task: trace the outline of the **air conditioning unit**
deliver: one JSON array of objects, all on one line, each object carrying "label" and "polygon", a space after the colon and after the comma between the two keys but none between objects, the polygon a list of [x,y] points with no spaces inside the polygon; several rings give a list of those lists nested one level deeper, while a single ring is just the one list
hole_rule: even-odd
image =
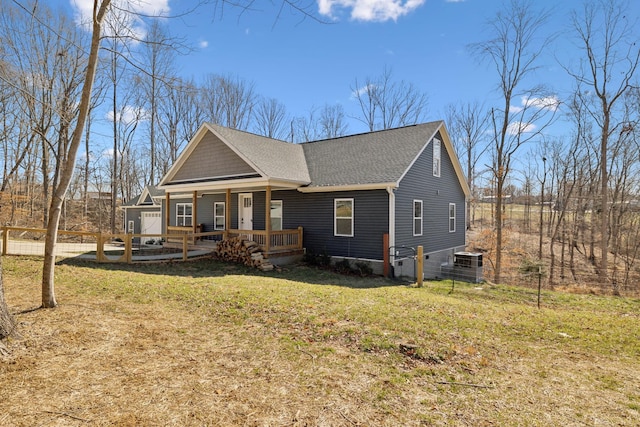
[{"label": "air conditioning unit", "polygon": [[453,271],[451,273],[455,279],[470,282],[478,283],[483,281],[483,266],[482,255],[481,253],[461,252],[456,252],[454,255]]}]

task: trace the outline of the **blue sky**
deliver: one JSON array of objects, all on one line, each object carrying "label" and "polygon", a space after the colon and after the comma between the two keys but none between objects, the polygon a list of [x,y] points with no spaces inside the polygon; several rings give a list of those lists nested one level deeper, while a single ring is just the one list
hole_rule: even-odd
[{"label": "blue sky", "polygon": [[[381,75],[385,67],[391,68],[395,81],[403,80],[414,85],[429,96],[428,120],[444,119],[444,108],[450,103],[479,101],[491,106],[500,100],[495,90],[497,76],[486,63],[482,64],[470,52],[469,45],[491,37],[486,24],[505,3],[497,0],[316,0],[303,0],[301,4],[310,4],[309,10],[327,23],[322,23],[285,9],[278,17],[279,0],[257,0],[253,11],[242,13],[236,9],[226,7],[223,15],[216,13],[212,5],[203,5],[195,12],[178,19],[166,19],[173,33],[186,39],[194,50],[188,55],[179,57],[180,74],[198,79],[209,73],[230,74],[254,83],[257,93],[280,100],[292,116],[306,115],[311,108],[336,103],[342,104],[347,115],[357,115],[357,106],[351,95],[356,78],[360,81]],[[531,84],[543,83],[551,87],[554,94],[561,100],[571,91],[573,83],[556,58],[569,65],[578,58],[569,34],[569,10],[580,5],[579,1],[535,0],[535,7],[552,10],[552,17],[544,31],[561,35],[541,59],[540,68],[530,80]],[[169,15],[179,14],[191,5],[192,1],[156,0],[139,0],[147,12],[162,10]],[[54,0],[71,12],[86,10],[93,0]],[[349,120],[349,133],[355,133],[367,130],[356,120]],[[631,8],[640,9],[639,2],[633,0]],[[632,15],[637,16],[639,10],[632,10]]]},{"label": "blue sky", "polygon": [[[300,22],[300,16],[282,16],[275,22],[275,11],[246,13],[238,17],[233,10],[222,20],[215,20],[203,13],[193,20],[189,34],[192,40],[206,45],[184,59],[182,73],[196,76],[202,72],[232,73],[255,82],[258,93],[279,99],[295,114],[302,114],[313,106],[321,106],[327,103],[341,103],[348,114],[356,114],[357,106],[351,91],[356,78],[361,82],[367,78],[379,76],[387,66],[392,69],[394,79],[410,82],[429,95],[429,119],[442,119],[445,105],[460,101],[489,101],[496,99],[494,90],[496,79],[486,64],[479,64],[470,52],[469,44],[484,40],[490,36],[485,25],[503,3],[490,0],[469,0],[465,1],[427,0],[405,15],[392,19],[372,21],[353,20],[350,8],[334,9],[331,17],[322,16],[331,24],[322,24],[309,19]],[[564,70],[557,66],[551,51],[538,75],[552,86],[556,83],[571,84]],[[541,6],[556,7],[559,17],[567,14],[556,2],[538,1]],[[549,31],[559,31],[562,18],[550,22]],[[364,130],[357,121],[351,121],[350,130],[355,132]]]},{"label": "blue sky", "polygon": [[[461,2],[448,2],[444,0],[430,0],[403,16],[382,22],[352,20],[347,9],[337,10],[331,24],[324,24],[308,19],[302,22],[298,16],[282,17],[276,23],[274,13],[250,13],[237,17],[230,13],[222,20],[213,21],[202,14],[195,22],[191,33],[196,40],[207,43],[207,47],[202,48],[185,59],[182,72],[196,75],[202,70],[209,72],[233,73],[256,83],[257,90],[264,95],[280,99],[294,114],[302,114],[313,106],[340,103],[348,114],[356,114],[357,106],[351,95],[356,78],[362,83],[367,77],[378,77],[387,66],[393,71],[394,80],[404,80],[413,84],[429,96],[429,119],[440,119],[446,104],[463,100],[483,100],[489,96],[495,80],[488,74],[486,65],[479,65],[469,52],[468,44],[482,40],[481,33],[489,2],[499,6],[499,2],[472,0]],[[351,120],[350,130],[355,132],[364,130],[359,122]]]}]

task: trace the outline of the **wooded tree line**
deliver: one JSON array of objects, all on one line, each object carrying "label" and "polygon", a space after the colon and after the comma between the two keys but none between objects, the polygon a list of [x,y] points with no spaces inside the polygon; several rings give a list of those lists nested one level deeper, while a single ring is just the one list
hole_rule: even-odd
[{"label": "wooded tree line", "polygon": [[[469,46],[475,57],[495,70],[495,92],[501,100],[493,106],[468,100],[444,107],[446,122],[473,193],[467,216],[472,227],[473,206],[485,192],[494,202],[495,248],[492,261],[497,282],[501,279],[503,227],[515,224],[505,217],[505,195],[525,201],[524,216],[519,225],[526,231],[544,230],[550,255],[549,280],[558,281],[576,267],[573,258],[586,257],[603,283],[612,283],[615,292],[636,273],[638,204],[638,119],[640,106],[636,71],[639,58],[637,24],[624,1],[591,0],[576,8],[562,37],[571,37],[581,52],[581,60],[571,63],[558,62],[575,81],[567,96],[560,98],[557,91],[534,79],[543,52],[554,45],[557,35],[545,33],[551,14],[526,0],[512,0],[487,23],[492,37]],[[64,228],[96,228],[118,231],[117,204],[138,194],[145,185],[157,183],[204,121],[294,142],[336,137],[349,132],[347,115],[339,104],[313,105],[305,116],[292,116],[278,99],[259,94],[252,83],[237,75],[208,74],[188,79],[180,76],[179,57],[190,49],[159,20],[151,20],[143,36],[131,30],[131,12],[114,8],[105,21],[99,64],[83,140],[85,155],[80,157],[65,203],[74,205],[74,219],[63,223]],[[78,101],[86,67],[89,34],[64,15],[50,10],[43,3],[5,2],[0,5],[0,103],[3,176],[1,185],[3,222],[19,225],[47,224],[52,188],[56,187],[78,113]],[[378,75],[354,79],[350,87],[360,109],[356,118],[371,131],[427,121],[428,95],[409,82],[395,80],[391,68],[386,68]],[[571,119],[571,129],[566,135],[552,139],[544,132],[560,116]],[[538,212],[542,197],[555,207],[537,223],[531,212]]]},{"label": "wooded tree line", "polygon": [[[117,204],[139,194],[145,185],[158,183],[202,123],[209,122],[293,142],[305,141],[342,136],[349,131],[344,110],[338,103],[311,107],[305,116],[292,116],[281,101],[258,94],[253,83],[237,75],[208,74],[187,80],[179,75],[179,58],[190,51],[179,38],[170,34],[166,23],[153,19],[142,39],[131,30],[131,13],[115,8],[106,20],[98,71],[84,138],[84,155],[79,160],[67,199],[68,203],[81,201],[82,215],[66,226],[97,226],[113,232],[118,230]],[[86,33],[66,16],[50,10],[43,3],[30,3],[27,7],[5,1],[1,7],[0,35],[3,40],[0,74],[3,156],[2,194],[6,201],[2,222],[46,225],[51,188],[55,184],[56,169],[68,138],[68,128],[76,118],[78,93],[86,64]],[[363,83],[369,88],[366,92],[354,92],[363,113],[359,118],[370,130],[413,124],[426,119],[427,97],[411,84],[393,79],[391,69],[385,69],[379,77],[367,77]]]}]

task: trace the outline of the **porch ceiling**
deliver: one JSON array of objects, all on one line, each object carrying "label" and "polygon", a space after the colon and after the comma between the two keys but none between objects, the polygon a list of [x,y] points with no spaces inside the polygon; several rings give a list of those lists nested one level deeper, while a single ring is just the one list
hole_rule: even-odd
[{"label": "porch ceiling", "polygon": [[197,191],[200,193],[224,193],[228,188],[233,192],[241,192],[264,191],[269,185],[272,191],[277,190],[296,189],[305,183],[276,180],[267,180],[263,178],[252,178],[243,180],[219,182],[175,183],[177,184],[166,185],[162,187],[166,192],[172,193]]}]

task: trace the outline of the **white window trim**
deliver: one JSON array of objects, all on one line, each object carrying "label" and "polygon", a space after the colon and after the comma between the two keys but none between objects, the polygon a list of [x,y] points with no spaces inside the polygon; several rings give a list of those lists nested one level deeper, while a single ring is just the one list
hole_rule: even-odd
[{"label": "white window trim", "polygon": [[[275,230],[272,226],[272,230],[277,231],[281,231],[283,228],[283,201],[281,200],[271,200],[271,208],[270,206],[271,212],[271,222],[275,218],[279,218],[280,220],[280,228]],[[280,212],[282,214],[279,216],[274,216],[276,217],[272,216],[273,210],[272,208],[273,204],[279,204],[280,208]]]},{"label": "white window trim", "polygon": [[[448,222],[449,232],[452,233],[456,231],[456,212],[457,208],[455,203],[449,203],[448,218]],[[451,214],[452,212],[452,206],[453,208],[453,215]]]},{"label": "white window trim", "polygon": [[[334,200],[334,236],[341,237],[354,237],[354,198],[339,198]],[[338,221],[337,212],[337,206],[339,202],[346,202],[351,202],[351,215],[350,219],[351,225],[350,223],[351,233],[349,234],[338,234],[338,229],[337,225]],[[345,220],[348,218],[346,217],[340,217],[340,219]]]},{"label": "white window trim", "polygon": [[[415,199],[414,198],[412,207],[413,211],[413,236],[422,236],[423,234],[423,202],[424,201]],[[416,203],[420,205],[420,216],[418,217],[415,216],[416,207]],[[420,231],[418,234],[416,231],[416,220],[420,220]]]},{"label": "white window trim", "polygon": [[[183,218],[183,224],[179,226],[182,226],[189,227],[193,225],[193,204],[191,203],[177,203],[176,206],[176,226],[178,226],[179,222],[179,218]],[[185,215],[187,214],[180,215],[179,212],[181,205],[183,208],[183,212],[187,212],[186,211],[187,206],[191,207],[191,215]],[[189,218],[191,224],[186,225],[186,219]]]},{"label": "white window trim", "polygon": [[[226,225],[226,202],[214,202],[214,230],[218,231],[219,230],[224,230]],[[223,218],[222,224],[223,224],[221,228],[217,226],[217,219],[221,216],[216,214],[218,205],[221,205],[223,209],[222,220]]]},{"label": "white window trim", "polygon": [[433,140],[433,176],[437,177],[441,177],[441,141],[435,137]]}]

